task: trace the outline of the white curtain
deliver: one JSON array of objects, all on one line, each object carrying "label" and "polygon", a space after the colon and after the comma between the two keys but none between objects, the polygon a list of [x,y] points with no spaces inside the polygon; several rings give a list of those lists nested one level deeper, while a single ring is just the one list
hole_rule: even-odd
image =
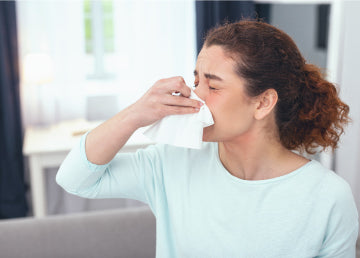
[{"label": "white curtain", "polygon": [[[18,27],[19,39],[19,51],[21,70],[24,70],[24,62],[27,55],[35,53],[40,53],[45,54],[51,58],[53,67],[52,80],[43,84],[36,84],[28,83],[26,78],[22,77],[21,90],[23,119],[24,125],[49,124],[65,119],[75,118],[84,116],[85,110],[83,90],[85,74],[82,68],[83,66],[84,50],[83,7],[81,1],[67,2],[69,1],[18,1],[17,6]],[[39,106],[41,110],[39,113]]]},{"label": "white curtain", "polygon": [[26,55],[33,53],[45,53],[51,58],[53,66],[52,80],[42,85],[35,85],[27,82],[26,78],[22,78],[21,88],[23,117],[25,125],[48,124],[68,119],[85,117],[87,113],[87,102],[89,97],[109,95],[117,96],[120,110],[138,99],[157,80],[161,78],[180,75],[184,77],[187,83],[191,85],[193,78],[192,71],[196,61],[195,13],[194,2],[187,1],[114,1],[114,16],[115,54],[104,65],[116,73],[116,78],[112,80],[87,80],[84,27],[84,10],[83,1],[30,1],[17,1],[20,48],[20,60],[23,65]]},{"label": "white curtain", "polygon": [[[106,61],[105,67],[115,73],[114,80],[88,80],[85,45],[84,6],[84,1],[29,1],[17,1],[20,60],[22,70],[25,57],[32,53],[43,53],[50,57],[53,67],[52,80],[40,85],[28,82],[27,78],[22,77],[21,88],[23,126],[47,125],[64,120],[80,118],[88,118],[107,119],[135,101],[160,78],[182,75],[188,84],[192,84],[196,56],[195,17],[195,5],[193,1],[141,1],[131,0],[113,1],[115,51],[112,57]],[[55,182],[55,176],[57,168],[46,170],[47,182],[46,189],[49,214],[129,206],[134,205],[143,205],[139,202],[130,200],[89,200],[75,197],[64,192]],[[110,105],[108,99],[117,98],[117,105]]]}]

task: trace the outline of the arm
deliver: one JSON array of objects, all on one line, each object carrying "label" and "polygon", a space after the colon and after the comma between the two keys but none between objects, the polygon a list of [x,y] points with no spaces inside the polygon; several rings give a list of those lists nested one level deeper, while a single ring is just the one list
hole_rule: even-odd
[{"label": "arm", "polygon": [[325,237],[324,238],[322,246],[317,257],[320,258],[355,258],[356,247],[356,243],[358,236],[359,228],[358,213],[350,186],[344,181],[344,182],[341,188],[337,192],[337,198],[332,207],[331,213],[328,220],[328,224]]},{"label": "arm", "polygon": [[[137,128],[149,125],[159,120],[168,115],[179,114],[186,114],[198,112],[202,104],[201,101],[190,99],[191,90],[186,85],[182,77],[172,77],[172,78],[160,80],[141,98],[135,103],[113,117],[90,132],[86,140],[86,153],[89,160],[96,164],[105,164],[112,160],[115,155],[122,147]],[[170,95],[175,91],[179,91],[182,96],[174,96]]]},{"label": "arm", "polygon": [[[201,102],[189,98],[191,91],[179,77],[175,77],[158,81],[144,96],[135,103],[119,113],[82,137],[80,143],[73,148],[62,164],[56,176],[57,183],[70,193],[89,198],[133,198],[148,203],[154,199],[154,189],[161,184],[156,174],[161,172],[161,158],[155,146],[150,146],[143,150],[139,150],[135,153],[124,153],[116,155],[136,129],[153,123],[167,115],[176,114],[184,114],[198,112],[194,107],[199,107]],[[171,93],[176,90],[181,92],[183,96],[172,96]]]},{"label": "arm", "polygon": [[131,113],[131,108],[127,108],[122,111],[110,119],[106,121],[93,130],[87,135],[86,140],[85,147],[87,159],[92,163],[102,165],[110,162],[114,157],[119,150],[123,147],[130,137],[138,128],[136,121],[136,117]]},{"label": "arm", "polygon": [[[148,204],[154,210],[157,197],[161,191],[162,187],[161,166],[161,156],[160,152],[161,146],[151,145],[144,149],[140,149],[133,153],[118,153],[109,163],[101,165],[94,164],[87,159],[85,148],[85,142],[89,132],[81,137],[80,141],[71,151],[63,162],[56,176],[56,182],[68,192],[72,194],[86,198],[128,198],[138,200]],[[158,189],[157,193],[154,189]]]}]

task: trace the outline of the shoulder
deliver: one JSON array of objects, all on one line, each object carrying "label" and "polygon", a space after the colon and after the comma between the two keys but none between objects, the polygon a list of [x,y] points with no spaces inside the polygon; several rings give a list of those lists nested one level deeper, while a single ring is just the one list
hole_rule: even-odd
[{"label": "shoulder", "polygon": [[352,194],[350,186],[347,181],[346,181],[332,170],[329,169],[322,165],[319,161],[315,160],[311,160],[311,161],[304,165],[301,169],[302,172],[297,180],[305,181],[319,191],[325,192],[328,196],[330,195],[335,196]]},{"label": "shoulder", "polygon": [[348,182],[340,176],[333,171],[325,167],[319,162],[313,159],[310,166],[307,166],[308,174],[315,177],[319,179],[318,184],[318,188],[324,196],[325,195],[327,200],[331,200],[335,201],[337,200],[352,199],[353,201],[353,196],[351,188]]},{"label": "shoulder", "polygon": [[352,221],[353,225],[358,222],[358,213],[355,202],[353,194],[350,186],[348,182],[340,176],[333,171],[325,167],[320,163],[316,161],[312,161],[313,163],[310,169],[312,173],[316,173],[322,178],[319,182],[318,189],[319,197],[322,203],[323,207],[326,207],[331,210],[332,216],[338,217],[339,220],[346,218],[348,218],[348,222]]},{"label": "shoulder", "polygon": [[353,252],[358,234],[359,223],[358,220],[359,217],[353,194],[350,186],[348,182],[333,171],[324,167],[318,162],[313,162],[312,168],[311,172],[318,173],[322,179],[317,187],[318,191],[319,202],[315,203],[319,211],[323,214],[322,219],[326,221],[326,229],[321,249],[319,253],[319,257],[344,257]]},{"label": "shoulder", "polygon": [[313,160],[304,166],[304,170],[302,174],[297,178],[297,184],[306,186],[312,199],[315,200],[318,206],[332,213],[352,213],[352,216],[357,217],[357,209],[355,203],[354,197],[350,186],[348,182],[340,176],[333,171],[325,167],[320,163],[320,162]]},{"label": "shoulder", "polygon": [[349,200],[349,199],[353,201],[353,194],[350,186],[348,182],[340,176],[333,171],[325,167],[320,163],[316,161],[314,165],[314,167],[321,175],[323,179],[322,182],[321,188],[324,194],[328,195],[328,199],[332,199],[335,201],[342,201],[346,199]]}]

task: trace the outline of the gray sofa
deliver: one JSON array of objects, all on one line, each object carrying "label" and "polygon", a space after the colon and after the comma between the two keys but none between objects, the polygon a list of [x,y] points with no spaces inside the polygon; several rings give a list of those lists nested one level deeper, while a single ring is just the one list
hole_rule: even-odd
[{"label": "gray sofa", "polygon": [[130,258],[155,257],[156,235],[156,229],[155,217],[151,211],[147,206],[139,207],[63,215],[50,216],[43,218],[25,218],[4,220],[0,221],[0,258],[66,258],[70,257],[79,258],[122,258]]}]

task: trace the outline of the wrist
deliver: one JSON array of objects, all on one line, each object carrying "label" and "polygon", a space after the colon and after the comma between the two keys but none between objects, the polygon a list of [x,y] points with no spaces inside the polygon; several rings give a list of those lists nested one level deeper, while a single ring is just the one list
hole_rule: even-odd
[{"label": "wrist", "polygon": [[115,119],[119,122],[126,125],[129,129],[130,130],[134,131],[141,127],[140,122],[139,124],[139,119],[137,119],[136,114],[137,113],[132,110],[131,105],[120,112],[115,116]]}]

